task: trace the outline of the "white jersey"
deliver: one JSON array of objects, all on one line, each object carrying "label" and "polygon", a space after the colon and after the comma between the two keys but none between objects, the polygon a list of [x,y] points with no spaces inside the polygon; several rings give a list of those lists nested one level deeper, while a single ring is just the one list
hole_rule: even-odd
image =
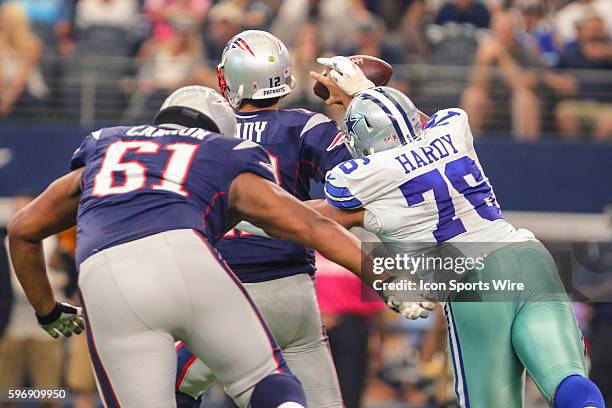
[{"label": "white jersey", "polygon": [[474,149],[473,140],[466,112],[457,108],[440,110],[430,118],[420,140],[400,147],[342,163],[327,173],[325,189],[327,200],[333,206],[343,209],[365,208],[364,228],[375,234],[384,242],[394,242],[401,247],[401,243],[480,242],[494,242],[499,243],[536,240],[530,231],[518,230],[504,220],[494,193],[481,167]]}]

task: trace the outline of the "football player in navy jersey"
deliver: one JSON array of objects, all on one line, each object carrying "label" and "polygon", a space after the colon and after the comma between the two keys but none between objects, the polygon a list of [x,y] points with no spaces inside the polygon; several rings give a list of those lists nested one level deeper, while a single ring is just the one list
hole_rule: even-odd
[{"label": "football player in navy jersey", "polygon": [[[340,163],[352,158],[343,143],[344,136],[334,121],[322,114],[300,109],[278,109],[279,99],[291,92],[294,86],[290,56],[284,44],[274,36],[264,31],[249,30],[237,35],[229,41],[223,53],[218,72],[221,91],[236,111],[238,137],[261,144],[269,153],[277,171],[276,177],[280,186],[299,200],[309,200],[310,181],[322,182],[326,173]],[[290,368],[302,382],[310,407],[342,407],[342,397],[319,311],[313,279],[315,268],[314,250],[299,243],[250,235],[235,229],[217,243],[217,248],[236,274],[245,285],[264,317],[283,352]],[[177,373],[177,399],[181,407],[197,406],[196,398],[216,379],[209,367],[200,360],[194,358],[186,347],[179,345],[179,365]]]},{"label": "football player in navy jersey", "polygon": [[83,320],[80,308],[56,303],[47,278],[41,240],[77,223],[78,231],[77,261],[79,281],[86,317],[88,343],[99,389],[106,407],[175,407],[174,385],[177,361],[174,342],[181,339],[209,367],[239,406],[293,408],[307,405],[299,381],[291,374],[275,341],[241,283],[212,247],[238,220],[245,219],[265,229],[272,236],[299,241],[318,249],[328,258],[360,274],[361,255],[358,241],[335,223],[318,215],[275,184],[273,167],[266,151],[255,143],[218,134],[233,134],[235,126],[232,110],[216,92],[202,87],[185,87],[168,97],[152,125],[107,128],[89,134],[71,158],[72,172],[53,182],[39,198],[19,212],[9,224],[10,251],[15,270],[42,327],[55,338],[81,332]]}]

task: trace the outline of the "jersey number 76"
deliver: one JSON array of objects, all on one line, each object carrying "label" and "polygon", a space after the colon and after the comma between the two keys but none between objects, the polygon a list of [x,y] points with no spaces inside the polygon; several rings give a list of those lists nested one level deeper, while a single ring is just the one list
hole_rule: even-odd
[{"label": "jersey number 76", "polygon": [[[465,226],[459,218],[455,219],[455,209],[447,182],[437,168],[407,181],[399,187],[403,194],[409,206],[417,205],[425,200],[424,193],[428,191],[433,191],[438,211],[438,222],[437,227],[433,234],[438,242],[445,242],[466,231]],[[467,199],[481,218],[491,221],[503,218],[490,186],[473,160],[466,156],[447,163],[444,169],[444,174],[454,189]],[[467,175],[471,175],[478,184],[471,187],[466,180]]]}]

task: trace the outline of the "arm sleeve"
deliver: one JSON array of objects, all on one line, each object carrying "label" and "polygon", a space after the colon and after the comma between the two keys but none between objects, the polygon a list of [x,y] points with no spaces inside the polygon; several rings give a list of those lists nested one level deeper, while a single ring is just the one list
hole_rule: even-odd
[{"label": "arm sleeve", "polygon": [[325,174],[339,164],[352,158],[344,144],[344,134],[338,127],[336,123],[323,114],[317,113],[310,118],[304,127],[301,134],[301,160],[312,164],[312,169],[311,178],[318,182],[323,182]]},{"label": "arm sleeve", "polygon": [[357,198],[351,191],[350,186],[350,180],[344,175],[339,167],[336,167],[327,173],[324,190],[325,190],[326,201],[334,207],[341,209],[357,209],[362,207],[363,205],[362,201]]},{"label": "arm sleeve", "polygon": [[94,154],[96,149],[96,145],[98,140],[100,136],[100,131],[96,131],[86,136],[81,145],[77,148],[73,154],[70,162],[70,166],[71,170],[75,170],[85,166],[87,162]]}]

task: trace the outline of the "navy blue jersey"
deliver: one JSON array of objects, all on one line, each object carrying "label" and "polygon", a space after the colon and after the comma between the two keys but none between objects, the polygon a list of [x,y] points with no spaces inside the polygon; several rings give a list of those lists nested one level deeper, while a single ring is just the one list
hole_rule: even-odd
[{"label": "navy blue jersey", "polygon": [[264,149],[254,143],[205,131],[201,129],[169,125],[152,126],[144,125],[132,127],[117,127],[103,129],[89,134],[71,158],[71,169],[85,167],[82,180],[82,191],[77,220],[77,265],[96,252],[106,248],[165,231],[179,229],[193,229],[204,234],[213,245],[229,229],[228,194],[232,180],[243,172],[251,172],[275,182],[269,157]]},{"label": "navy blue jersey", "polygon": [[[278,182],[285,190],[301,200],[310,199],[310,181],[323,182],[326,173],[338,164],[351,158],[343,142],[343,136],[335,122],[322,114],[300,109],[264,110],[250,113],[242,112],[237,114],[238,127],[237,131],[240,138],[257,142],[268,150],[273,164],[277,171]],[[314,252],[303,245],[288,241],[252,236],[234,230],[217,243],[217,248],[240,279],[244,282],[257,282],[270,280],[302,273],[314,273],[315,267]]]}]

